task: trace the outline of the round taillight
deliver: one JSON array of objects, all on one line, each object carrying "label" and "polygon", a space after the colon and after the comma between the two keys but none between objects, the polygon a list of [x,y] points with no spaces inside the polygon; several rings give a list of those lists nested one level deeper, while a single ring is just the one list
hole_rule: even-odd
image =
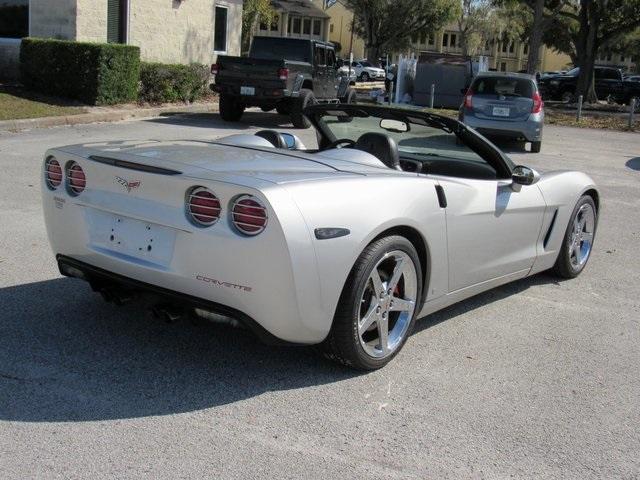
[{"label": "round taillight", "polygon": [[63,175],[61,166],[55,158],[51,157],[45,161],[45,178],[47,186],[52,189],[56,189],[62,182]]},{"label": "round taillight", "polygon": [[202,226],[210,226],[217,222],[220,216],[221,208],[219,200],[211,191],[204,187],[195,187],[188,193],[187,200],[187,213],[189,218],[196,224]]},{"label": "round taillight", "polygon": [[80,165],[72,161],[67,168],[67,182],[68,188],[70,193],[77,195],[83,192],[86,186],[86,177],[84,172]]},{"label": "round taillight", "polygon": [[257,198],[249,195],[244,195],[239,197],[234,201],[232,209],[232,222],[238,231],[246,235],[256,235],[262,232],[266,227],[268,218],[266,208]]}]

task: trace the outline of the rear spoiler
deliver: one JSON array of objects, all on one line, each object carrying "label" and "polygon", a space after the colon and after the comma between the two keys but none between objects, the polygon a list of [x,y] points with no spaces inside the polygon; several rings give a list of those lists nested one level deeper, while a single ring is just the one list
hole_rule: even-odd
[{"label": "rear spoiler", "polygon": [[102,156],[92,155],[88,159],[101,163],[122,168],[164,175],[178,175],[183,173],[180,171],[145,164],[141,164]]}]

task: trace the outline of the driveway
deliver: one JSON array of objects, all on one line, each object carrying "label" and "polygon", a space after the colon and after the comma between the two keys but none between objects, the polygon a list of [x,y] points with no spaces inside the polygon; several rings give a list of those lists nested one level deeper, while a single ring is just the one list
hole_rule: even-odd
[{"label": "driveway", "polygon": [[[113,139],[212,139],[226,134],[274,127],[280,116],[250,111],[240,124],[223,124],[215,114],[176,116],[153,120],[50,129],[0,135],[0,478],[152,477],[157,478],[455,478],[638,478],[640,474],[640,197],[640,134],[546,126],[542,154],[511,152],[514,161],[541,169],[579,169],[590,173],[602,189],[601,221],[590,264],[577,280],[560,282],[544,274],[499,288],[420,320],[416,332],[399,355],[387,368],[368,374],[355,373],[320,359],[308,348],[265,347],[245,331],[198,321],[166,324],[150,317],[143,305],[120,307],[104,303],[85,283],[58,275],[42,221],[39,187],[43,152],[50,146]],[[301,133],[305,141],[315,141],[312,132]]]}]

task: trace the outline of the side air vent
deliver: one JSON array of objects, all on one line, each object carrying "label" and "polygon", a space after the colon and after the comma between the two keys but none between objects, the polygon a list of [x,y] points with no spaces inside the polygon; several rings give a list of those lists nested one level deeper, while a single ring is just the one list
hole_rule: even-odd
[{"label": "side air vent", "polygon": [[544,238],[543,243],[543,247],[546,249],[548,243],[555,224],[556,219],[557,217],[558,209],[556,209],[554,213],[547,232]]}]

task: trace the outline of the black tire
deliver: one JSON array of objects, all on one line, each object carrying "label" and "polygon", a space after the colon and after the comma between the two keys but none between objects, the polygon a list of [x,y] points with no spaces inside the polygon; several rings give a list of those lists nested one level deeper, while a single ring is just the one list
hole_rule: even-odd
[{"label": "black tire", "polygon": [[[340,103],[347,104],[353,104],[357,103],[357,95],[355,90],[351,88],[348,88],[344,97],[340,99]],[[338,121],[341,123],[348,123],[352,121],[354,117],[338,117]]]},{"label": "black tire", "polygon": [[240,120],[244,112],[245,106],[235,97],[227,95],[221,95],[219,103],[219,112],[222,119],[226,121],[234,122]]},{"label": "black tire", "polygon": [[277,113],[281,115],[290,115],[291,111],[291,107],[290,103],[286,102],[282,102],[277,104],[275,108],[276,108]]},{"label": "black tire", "polygon": [[531,142],[531,152],[534,153],[539,153],[541,150],[541,141],[534,141],[536,142]]},{"label": "black tire", "polygon": [[574,99],[574,93],[570,90],[564,90],[560,95],[560,100],[564,103],[571,103]]},{"label": "black tire", "polygon": [[[403,347],[407,339],[411,335],[419,309],[422,290],[422,278],[419,257],[412,243],[402,236],[388,236],[375,241],[368,245],[357,259],[344,285],[329,334],[323,343],[319,345],[320,350],[326,358],[357,369],[366,370],[374,370],[382,367],[392,360]],[[417,289],[416,304],[404,337],[395,349],[385,357],[377,358],[368,354],[361,345],[358,330],[358,324],[360,317],[361,301],[371,273],[380,260],[388,253],[397,250],[404,252],[411,260],[415,268]]]},{"label": "black tire", "polygon": [[585,261],[580,265],[574,266],[571,260],[570,247],[573,241],[574,222],[583,205],[588,205],[593,209],[594,217],[592,236],[591,239],[592,245],[595,238],[597,228],[598,214],[595,204],[591,196],[587,195],[583,195],[576,204],[573,210],[566,229],[561,248],[551,272],[560,277],[569,279],[577,277],[585,267],[590,257],[592,246],[591,247]]},{"label": "black tire", "polygon": [[259,108],[264,112],[268,112],[272,111],[275,107],[276,106],[263,106]]},{"label": "black tire", "polygon": [[316,103],[316,100],[313,91],[308,89],[301,89],[298,97],[293,100],[293,102],[290,114],[291,120],[295,128],[301,128],[305,129],[310,127],[311,125],[308,119],[304,116],[302,112],[308,105],[312,105]]}]

